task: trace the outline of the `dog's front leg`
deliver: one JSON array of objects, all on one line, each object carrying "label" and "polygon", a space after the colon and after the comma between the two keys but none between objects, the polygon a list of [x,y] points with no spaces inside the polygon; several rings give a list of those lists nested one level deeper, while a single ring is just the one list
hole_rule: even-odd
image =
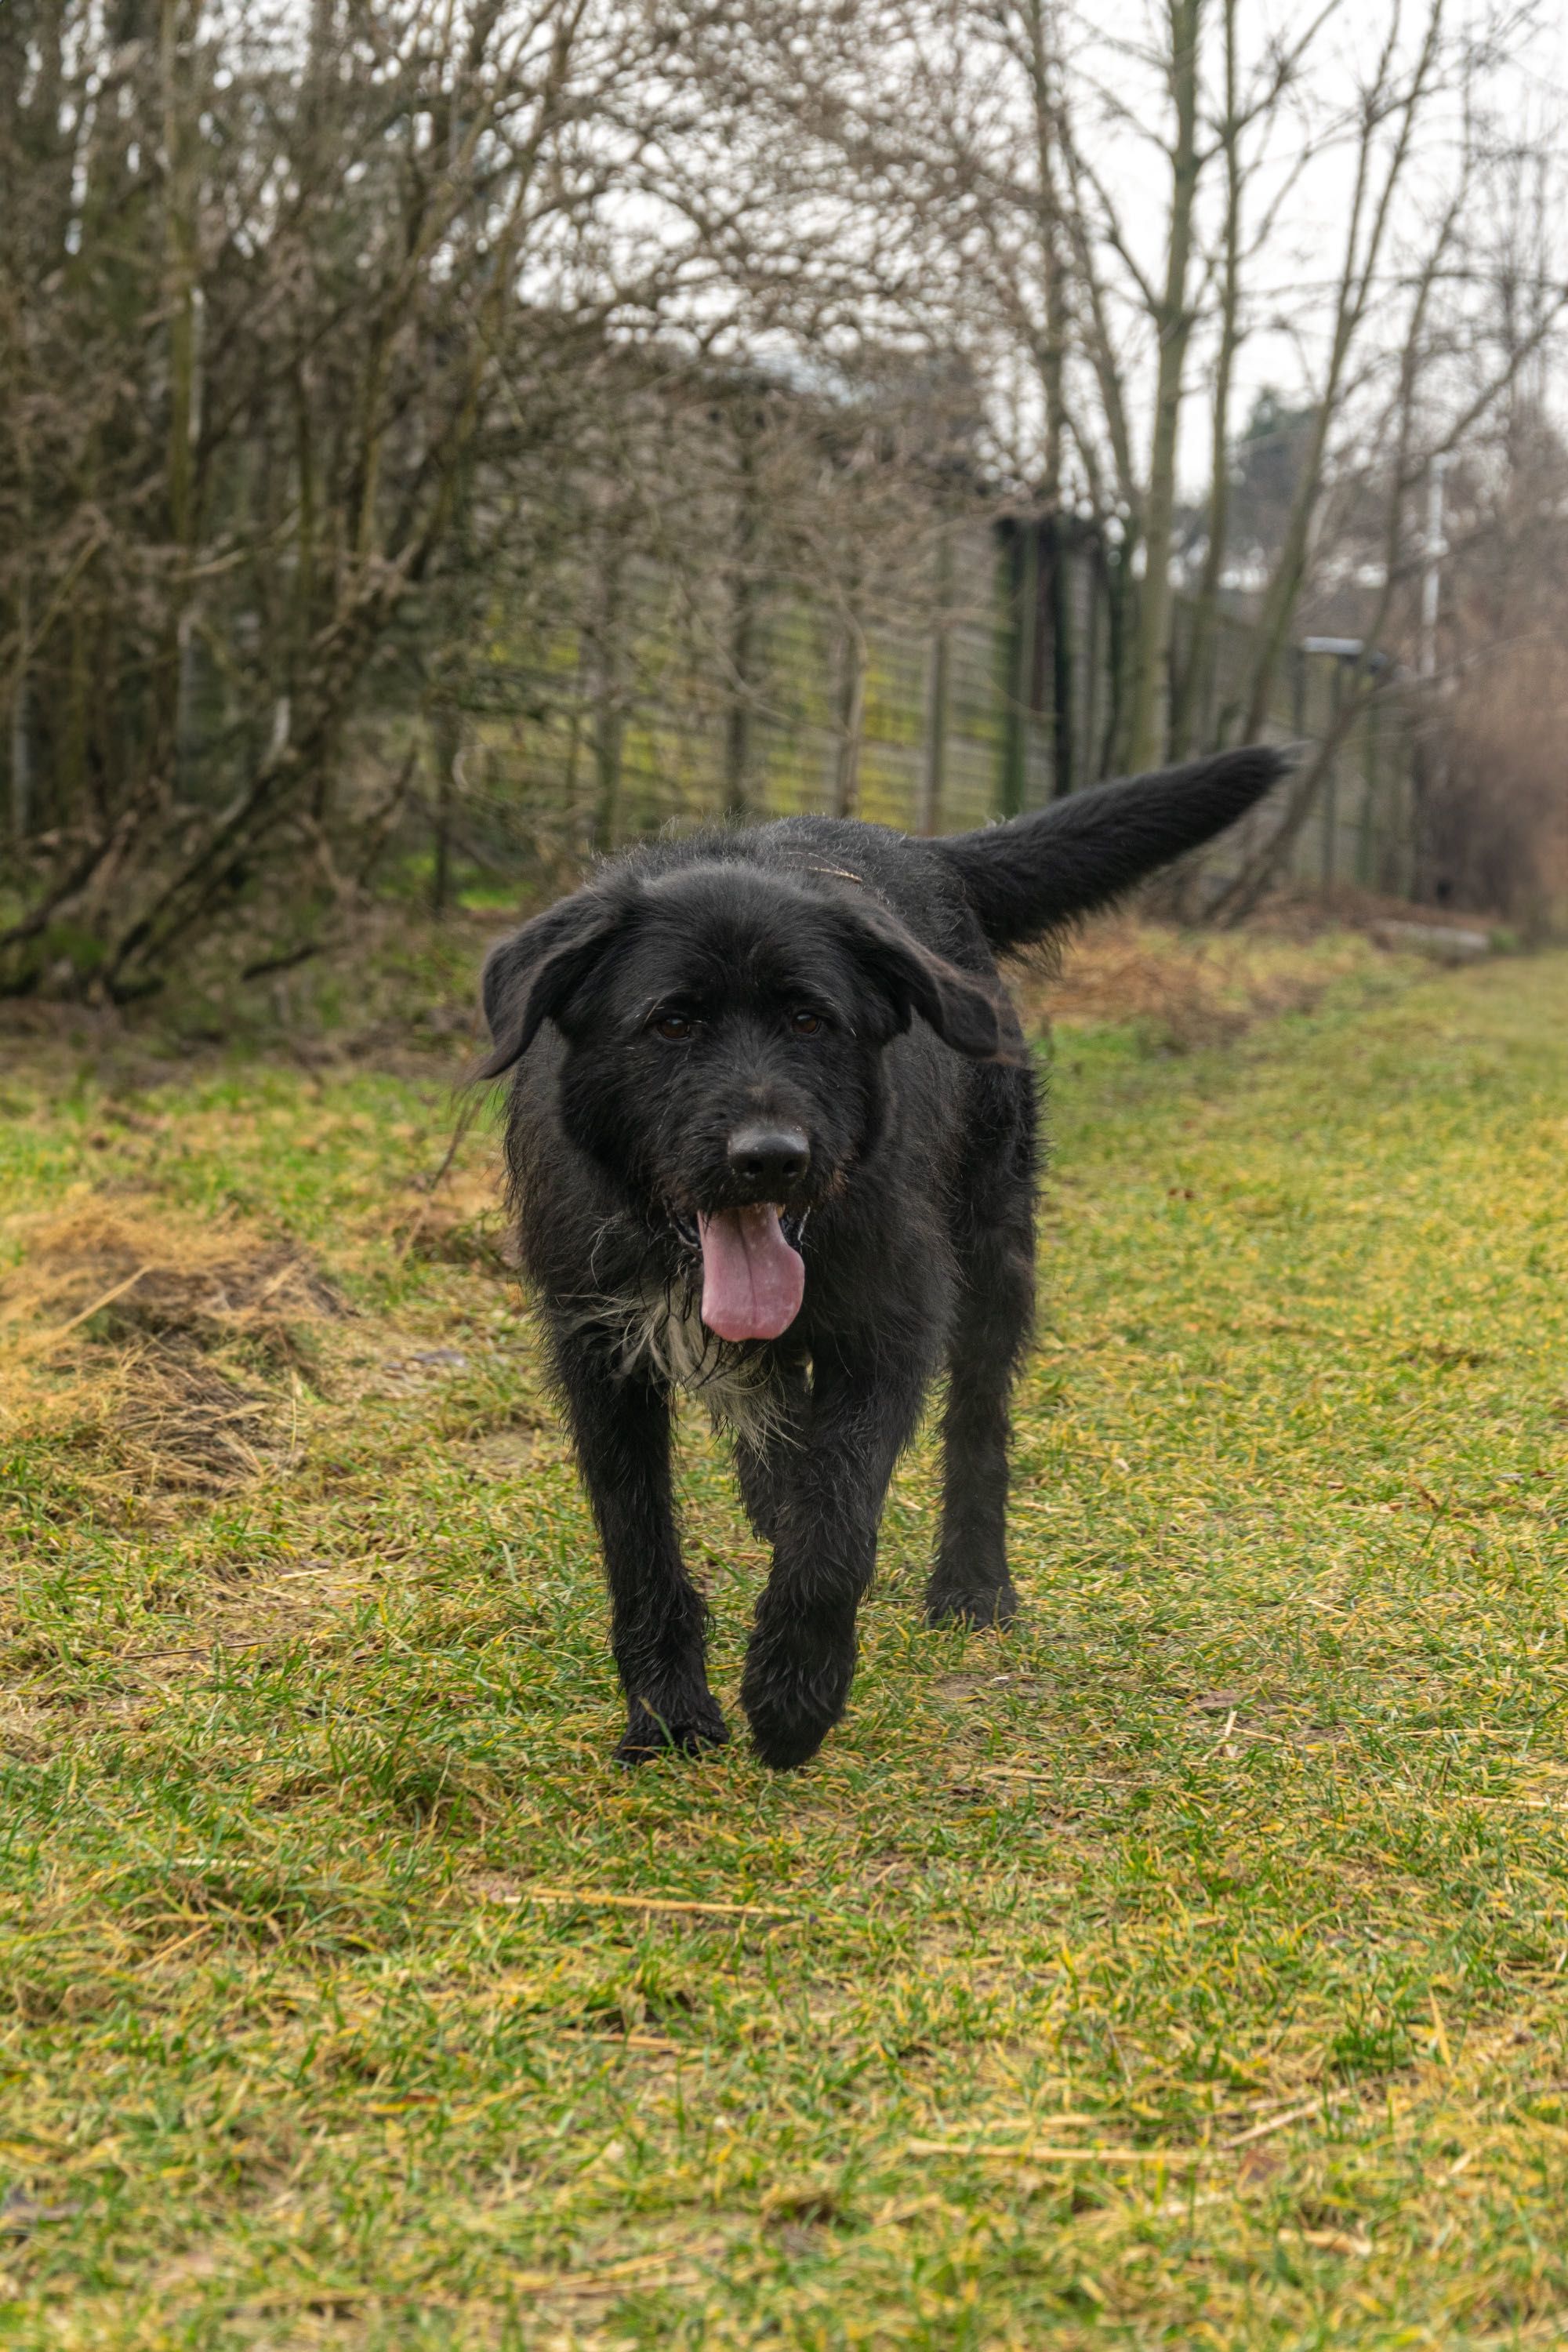
[{"label": "dog's front leg", "polygon": [[683,1565],[671,1498],[669,1406],[663,1391],[635,1378],[616,1378],[597,1351],[575,1339],[558,1346],[557,1363],[570,1413],[580,1465],[601,1537],[611,1601],[612,1649],[628,1702],[628,1727],[615,1754],[621,1762],[637,1762],[668,1748],[692,1754],[725,1742],[729,1732],[706,1681],[706,1606]]},{"label": "dog's front leg", "polygon": [[804,1443],[789,1455],[779,1498],[773,1568],[759,1601],[742,1679],[742,1698],[760,1759],[776,1769],[792,1769],[807,1761],[844,1711],[855,1669],[857,1609],[874,1570],[878,1527],[893,1465],[916,1426],[924,1383],[922,1368],[910,1363],[896,1372],[884,1361],[858,1368],[817,1365]]}]

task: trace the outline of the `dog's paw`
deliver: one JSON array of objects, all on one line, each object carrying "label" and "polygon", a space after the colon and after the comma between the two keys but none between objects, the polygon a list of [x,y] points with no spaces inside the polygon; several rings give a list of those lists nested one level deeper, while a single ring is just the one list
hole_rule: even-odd
[{"label": "dog's paw", "polygon": [[842,1706],[828,1711],[809,1712],[760,1702],[747,1711],[752,1744],[758,1759],[773,1770],[786,1771],[801,1768],[816,1755],[843,1712]]},{"label": "dog's paw", "polygon": [[1016,1621],[1019,1608],[1018,1595],[1010,1580],[1005,1578],[1000,1584],[967,1589],[937,1574],[932,1579],[927,1591],[925,1607],[926,1622],[932,1626],[956,1623],[976,1628],[993,1627],[1003,1628]]},{"label": "dog's paw", "polygon": [[755,1636],[747,1659],[741,1694],[755,1751],[763,1763],[778,1771],[798,1769],[814,1756],[845,1711],[856,1665],[853,1636],[835,1638],[819,1628],[799,1627],[793,1640],[771,1633]]},{"label": "dog's paw", "polygon": [[730,1733],[716,1702],[705,1694],[700,1700],[687,1700],[662,1712],[639,1700],[630,1707],[626,1730],[614,1752],[616,1761],[631,1767],[673,1753],[692,1757],[729,1743]]}]

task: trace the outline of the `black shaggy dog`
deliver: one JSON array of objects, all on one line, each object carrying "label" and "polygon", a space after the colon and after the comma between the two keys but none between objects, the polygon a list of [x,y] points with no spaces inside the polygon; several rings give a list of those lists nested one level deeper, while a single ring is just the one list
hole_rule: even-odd
[{"label": "black shaggy dog", "polygon": [[1035,1093],[1019,1028],[994,961],[1100,906],[1239,817],[1283,772],[1282,755],[1257,747],[1066,797],[1045,811],[958,837],[917,841],[865,823],[804,818],[650,845],[616,860],[492,952],[483,976],[491,1078],[514,1066],[507,1147],[524,1265],[537,1293],[605,1550],[616,1660],[630,1707],[619,1759],[721,1744],[728,1732],[705,1675],[705,1604],[683,1565],[670,1492],[670,1392],[695,1390],[731,1430],[745,1509],[774,1555],[747,1654],[741,1696],[759,1756],[779,1769],[803,1765],[843,1712],[854,1673],[857,1608],[871,1579],[885,1489],[934,1375],[948,1370],[942,1525],[926,1600],[930,1619],[1005,1622],[1017,1607],[1005,1551],[1009,1391],[1031,1323],[1037,1152]]}]

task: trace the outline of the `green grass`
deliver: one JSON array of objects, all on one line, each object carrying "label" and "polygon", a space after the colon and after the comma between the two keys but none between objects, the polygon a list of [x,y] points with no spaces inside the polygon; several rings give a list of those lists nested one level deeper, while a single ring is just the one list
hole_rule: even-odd
[{"label": "green grass", "polygon": [[[122,1443],[114,1417],[154,1360],[106,1307],[21,1362],[3,1456],[0,1738],[0,2342],[30,2346],[1336,2347],[1540,2345],[1568,2336],[1568,961],[1559,956],[1342,994],[1215,1052],[1163,1058],[1118,1028],[1058,1034],[1041,1337],[1019,1403],[1014,1555],[1026,1619],[1006,1638],[921,1631],[916,1609],[933,1520],[929,1447],[898,1478],[849,1718],[803,1775],[771,1779],[744,1752],[618,1775],[605,1761],[618,1724],[590,1524],[492,1248],[480,1139],[431,1196],[452,1112],[444,1077],[235,1061],[116,1073],[91,1037],[17,1051],[5,1078],[0,1276],[61,1217],[304,1248],[355,1312],[277,1342],[239,1323],[211,1360],[265,1413],[261,1475],[205,1491],[158,1484],[159,1445]],[[688,1536],[714,1601],[717,1686],[731,1699],[761,1558],[713,1445],[692,1418],[684,1452]]]}]

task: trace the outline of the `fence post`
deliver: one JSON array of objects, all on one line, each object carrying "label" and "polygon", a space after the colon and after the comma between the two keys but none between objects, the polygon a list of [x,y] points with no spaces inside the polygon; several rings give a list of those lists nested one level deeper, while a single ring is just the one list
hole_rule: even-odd
[{"label": "fence post", "polygon": [[1033,651],[1033,610],[1037,586],[1037,545],[1033,529],[1014,518],[1004,524],[1004,624],[1001,635],[1004,726],[1000,785],[1000,814],[1006,818],[1019,814],[1024,806],[1026,774],[1028,708]]},{"label": "fence post", "polygon": [[732,574],[730,618],[730,688],[724,746],[724,814],[738,820],[749,814],[752,755],[752,713],[757,634],[757,584],[754,573],[758,531],[756,464],[750,419],[742,416],[738,431],[737,494],[732,553]]},{"label": "fence post", "polygon": [[868,658],[865,631],[852,608],[846,613],[841,645],[837,710],[838,736],[834,778],[833,815],[843,818],[854,816],[858,810]]},{"label": "fence post", "polygon": [[1363,719],[1363,795],[1357,859],[1357,882],[1362,888],[1373,888],[1375,864],[1374,843],[1379,817],[1381,707],[1375,700],[1369,704]]},{"label": "fence post", "polygon": [[622,685],[624,584],[617,515],[606,520],[603,538],[598,606],[595,620],[592,738],[595,793],[594,836],[595,849],[605,853],[619,845],[622,814],[622,774],[625,721]]},{"label": "fence post", "polygon": [[944,524],[938,528],[935,562],[935,609],[929,645],[924,757],[916,830],[927,838],[941,831],[949,696],[949,624],[952,581],[952,551],[950,527]]},{"label": "fence post", "polygon": [[[1324,890],[1331,892],[1337,875],[1338,789],[1340,753],[1337,750],[1328,763],[1321,789],[1321,878]],[[1333,663],[1330,723],[1331,731],[1336,724],[1342,701],[1343,681],[1343,657],[1335,654]]]},{"label": "fence post", "polygon": [[1073,675],[1073,611],[1074,551],[1072,541],[1058,515],[1044,527],[1049,559],[1049,605],[1051,637],[1052,734],[1052,794],[1057,798],[1073,790],[1075,766]]}]

